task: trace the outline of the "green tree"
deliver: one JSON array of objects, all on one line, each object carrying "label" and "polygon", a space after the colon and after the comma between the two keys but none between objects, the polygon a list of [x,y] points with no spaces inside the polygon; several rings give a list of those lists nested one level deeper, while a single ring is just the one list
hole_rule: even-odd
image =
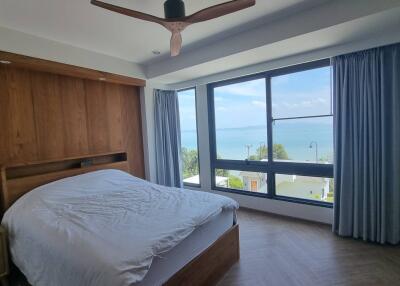
[{"label": "green tree", "polygon": [[229,187],[235,189],[243,189],[244,186],[242,181],[239,177],[231,175],[229,175]]},{"label": "green tree", "polygon": [[250,160],[258,160],[258,161],[263,159],[267,159],[268,157],[268,149],[265,145],[261,145],[263,146],[259,146],[256,150],[256,152],[255,154],[250,156],[249,159]]},{"label": "green tree", "polygon": [[329,192],[334,193],[334,180],[332,177],[329,182]]},{"label": "green tree", "polygon": [[216,169],[216,176],[227,177],[229,176],[229,171],[224,169]]},{"label": "green tree", "polygon": [[288,160],[289,158],[287,153],[283,145],[281,144],[274,144],[273,147],[273,158],[275,159]]},{"label": "green tree", "polygon": [[332,177],[329,182],[329,191],[327,195],[327,202],[329,202],[333,203],[334,201],[334,180]]},{"label": "green tree", "polygon": [[182,171],[184,180],[185,179],[199,174],[198,153],[196,150],[190,150],[184,147],[183,146],[181,150],[182,160],[182,166],[183,170]]},{"label": "green tree", "polygon": [[[287,153],[283,145],[281,144],[274,144],[273,147],[273,158],[275,159],[288,160],[289,158]],[[268,155],[268,148],[264,145],[259,147],[258,147],[255,154],[251,155],[248,160],[255,160],[259,161],[260,160],[267,159]]]},{"label": "green tree", "polygon": [[318,158],[319,162],[323,162],[323,163],[332,161],[330,160],[330,156],[328,155],[324,155],[326,156],[320,156],[322,157]]}]

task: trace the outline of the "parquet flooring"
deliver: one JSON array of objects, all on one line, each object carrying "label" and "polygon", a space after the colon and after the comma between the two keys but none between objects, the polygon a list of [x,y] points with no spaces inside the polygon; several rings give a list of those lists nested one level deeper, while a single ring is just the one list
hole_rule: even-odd
[{"label": "parquet flooring", "polygon": [[240,235],[241,257],[239,262],[227,273],[217,286],[284,286],[288,285],[292,286],[357,285],[370,286],[400,285],[400,247],[379,245],[352,239],[338,237],[331,233],[331,226],[319,224],[247,210],[240,210],[237,215],[240,226]]}]

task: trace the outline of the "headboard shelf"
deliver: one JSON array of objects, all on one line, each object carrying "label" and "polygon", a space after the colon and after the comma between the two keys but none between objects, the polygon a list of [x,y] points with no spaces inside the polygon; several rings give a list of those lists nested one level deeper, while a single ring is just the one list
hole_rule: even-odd
[{"label": "headboard shelf", "polygon": [[1,167],[1,190],[3,211],[7,210],[17,199],[26,193],[39,186],[64,178],[102,169],[117,169],[129,172],[126,152],[111,152],[100,154],[69,158],[63,158],[59,160],[50,160],[38,162],[26,163],[15,165]]},{"label": "headboard shelf", "polygon": [[28,166],[40,165],[49,163],[60,162],[75,160],[89,159],[93,158],[109,156],[124,155],[126,155],[125,151],[121,150],[117,151],[109,152],[92,154],[77,156],[60,158],[47,160],[42,160],[30,162],[23,162],[15,164],[11,164],[4,166],[7,168],[14,168]]}]

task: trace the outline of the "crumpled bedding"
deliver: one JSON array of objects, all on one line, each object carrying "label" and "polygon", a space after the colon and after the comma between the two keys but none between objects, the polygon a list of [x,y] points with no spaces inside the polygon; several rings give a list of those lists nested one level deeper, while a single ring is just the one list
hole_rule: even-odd
[{"label": "crumpled bedding", "polygon": [[148,271],[154,257],[168,251],[192,233],[195,228],[206,223],[222,211],[237,209],[239,205],[230,198],[205,192],[159,186],[117,170],[102,170],[61,180],[36,188],[19,199],[4,215],[2,225],[8,230],[11,254],[14,262],[25,275],[31,284],[37,286],[57,285],[62,286],[105,286],[132,285],[142,280]]}]

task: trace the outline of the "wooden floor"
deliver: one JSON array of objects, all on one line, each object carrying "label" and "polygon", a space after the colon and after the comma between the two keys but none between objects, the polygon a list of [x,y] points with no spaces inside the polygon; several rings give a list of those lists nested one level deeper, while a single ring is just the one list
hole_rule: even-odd
[{"label": "wooden floor", "polygon": [[217,286],[254,285],[260,286],[265,285],[271,286],[300,285],[313,286],[311,285],[372,285],[376,286],[391,285],[400,285],[400,247],[378,245],[356,240],[340,238],[332,234],[330,226],[317,224],[246,210],[241,210],[238,214],[240,229],[241,259],[226,275]]},{"label": "wooden floor", "polygon": [[[330,226],[323,225],[246,210],[239,210],[238,215],[240,227],[241,259],[226,275],[217,286],[233,286],[240,285],[259,286],[266,285],[270,286],[303,285],[307,286],[340,285],[357,285],[370,286],[400,285],[400,247],[384,246],[348,239],[339,238],[331,233]],[[9,285],[27,285],[14,279]]]}]

